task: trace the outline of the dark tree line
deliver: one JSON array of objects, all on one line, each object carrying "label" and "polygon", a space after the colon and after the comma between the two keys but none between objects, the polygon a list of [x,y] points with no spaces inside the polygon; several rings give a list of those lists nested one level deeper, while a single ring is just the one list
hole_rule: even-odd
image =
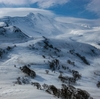
[{"label": "dark tree line", "polygon": [[46,90],[44,91],[55,96],[62,99],[93,99],[87,91],[83,90],[78,88],[78,89],[71,85],[67,85],[63,84],[61,85],[61,89],[57,88],[56,86],[52,85],[43,84],[42,86],[37,82],[32,82],[31,84],[35,86],[37,87],[35,88],[42,90]]}]

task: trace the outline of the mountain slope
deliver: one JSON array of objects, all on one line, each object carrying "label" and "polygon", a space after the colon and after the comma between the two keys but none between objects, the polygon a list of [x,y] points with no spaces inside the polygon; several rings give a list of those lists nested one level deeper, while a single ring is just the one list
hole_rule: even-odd
[{"label": "mountain slope", "polygon": [[[1,90],[1,94],[0,95],[2,98],[2,99],[6,99],[6,97],[9,99],[13,99],[14,95],[15,97],[17,94],[20,99],[27,98],[31,98],[33,97],[37,99],[40,99],[41,96],[44,99],[46,99],[46,97],[52,97],[52,99],[53,99],[52,95],[47,95],[43,90],[39,91],[31,85],[29,84],[32,82],[37,82],[43,85],[44,83],[50,85],[54,85],[59,88],[60,88],[62,83],[58,77],[61,74],[58,72],[63,72],[63,76],[73,77],[72,76],[72,71],[74,70],[79,72],[82,76],[83,77],[74,84],[72,83],[75,87],[81,88],[90,92],[94,99],[98,99],[100,98],[95,98],[95,95],[93,94],[94,90],[98,90],[96,88],[96,84],[98,80],[98,76],[97,76],[93,73],[96,72],[98,67],[98,66],[95,68],[96,65],[100,63],[94,59],[99,59],[100,51],[96,48],[90,45],[77,42],[74,42],[70,40],[63,40],[47,38],[42,37],[44,38],[38,38],[24,43],[16,44],[16,47],[7,54],[8,57],[5,61],[5,58],[2,58],[0,64],[1,64],[0,69],[0,74],[1,82],[0,80],[1,85],[0,86]],[[35,71],[36,73],[36,77],[33,79],[24,74],[19,68],[25,65],[29,65],[31,69]],[[22,82],[22,85],[17,85],[14,83],[18,77],[27,77],[23,79],[28,79],[29,82],[25,86]],[[55,70],[49,68],[49,62],[51,62],[56,59],[59,60],[59,67],[55,68]],[[88,64],[79,57],[78,54],[82,57],[84,56],[86,60],[89,64]],[[45,70],[48,70],[49,72],[50,73],[46,74]],[[39,92],[40,97],[34,94],[38,94]],[[13,47],[13,44],[10,43],[10,47],[12,45]],[[4,48],[3,47],[4,45],[0,47]],[[66,81],[65,84],[68,84]],[[22,94],[26,94],[25,96]],[[30,91],[28,90],[29,88],[30,90]],[[36,91],[36,92],[33,91],[37,90]],[[31,94],[30,92],[31,90]]]},{"label": "mountain slope", "polygon": [[[77,95],[81,95],[80,97],[84,97],[85,96],[80,93],[80,94],[77,93],[81,91],[88,97],[82,99],[93,99],[89,97],[93,97],[95,99],[99,99],[100,95],[99,96],[100,91],[97,87],[98,80],[99,82],[100,80],[100,66],[99,68],[100,60],[99,62],[100,56],[100,49],[96,47],[97,42],[99,41],[99,26],[95,24],[91,25],[94,21],[85,20],[79,19],[73,19],[67,18],[67,21],[57,18],[57,20],[54,16],[44,15],[40,13],[31,13],[26,16],[20,17],[5,17],[0,19],[0,80],[0,97],[3,99],[32,99],[32,98],[36,99],[40,99],[40,97],[44,99],[58,99],[57,97],[58,93],[56,95],[54,90],[53,93],[50,87],[55,89],[59,93],[61,99],[64,95],[64,94],[60,89],[66,85],[67,89],[66,90],[70,93],[72,90],[72,94],[67,96],[67,98],[71,97],[71,99],[73,99],[74,96],[77,97]],[[94,35],[98,38],[94,40],[94,37],[89,35]],[[33,72],[37,73],[36,74],[33,78]],[[47,87],[45,90],[44,85],[45,83]],[[92,44],[96,44],[93,47]],[[94,31],[96,30],[97,32]]]},{"label": "mountain slope", "polygon": [[17,42],[27,41],[30,37],[23,33],[18,27],[14,26],[10,26],[6,23],[2,23],[1,21],[0,32],[0,41],[3,42],[14,42],[12,43]]}]

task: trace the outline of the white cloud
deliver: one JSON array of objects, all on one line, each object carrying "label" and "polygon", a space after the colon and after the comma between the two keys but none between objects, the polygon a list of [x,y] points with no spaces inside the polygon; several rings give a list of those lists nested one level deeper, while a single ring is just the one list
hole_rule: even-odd
[{"label": "white cloud", "polygon": [[31,12],[36,13],[40,13],[45,15],[54,16],[56,15],[50,11],[41,9],[33,8],[0,8],[0,18],[6,16],[25,16]]},{"label": "white cloud", "polygon": [[11,17],[18,16],[25,16],[30,13],[40,13],[45,15],[54,16],[56,15],[50,11],[41,9],[33,8],[0,8],[0,18],[6,16],[13,16]]},{"label": "white cloud", "polygon": [[13,5],[18,6],[24,6],[22,5],[29,6],[31,4],[37,3],[40,8],[48,8],[55,5],[61,5],[66,3],[70,0],[0,0],[0,4],[4,4],[6,6],[15,6]]},{"label": "white cloud", "polygon": [[95,12],[99,17],[100,15],[100,0],[93,0],[88,4],[86,9],[90,11]]},{"label": "white cloud", "polygon": [[[51,7],[55,5],[60,5],[65,4],[70,0],[42,0],[40,1],[38,0],[38,3],[39,7],[44,8],[46,8]],[[33,0],[33,1],[34,1],[35,0]]]},{"label": "white cloud", "polygon": [[0,3],[7,5],[23,5],[28,3],[28,0],[0,0]]}]

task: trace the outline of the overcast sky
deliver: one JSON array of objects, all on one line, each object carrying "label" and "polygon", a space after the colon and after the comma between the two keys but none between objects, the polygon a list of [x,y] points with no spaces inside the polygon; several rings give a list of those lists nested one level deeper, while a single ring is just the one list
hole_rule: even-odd
[{"label": "overcast sky", "polygon": [[0,7],[3,8],[10,8],[8,7],[13,8],[19,7],[34,8],[47,9],[52,11],[56,13],[57,14],[66,16],[79,17],[91,19],[98,18],[100,18],[100,0],[0,0]]}]

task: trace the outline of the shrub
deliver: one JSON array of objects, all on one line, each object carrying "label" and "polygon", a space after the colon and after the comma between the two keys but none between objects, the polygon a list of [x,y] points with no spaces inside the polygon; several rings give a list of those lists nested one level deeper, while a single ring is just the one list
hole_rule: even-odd
[{"label": "shrub", "polygon": [[37,82],[31,82],[31,85],[33,85],[37,87],[37,89],[41,89],[41,85]]},{"label": "shrub", "polygon": [[9,45],[7,48],[8,51],[12,49]]},{"label": "shrub", "polygon": [[46,74],[49,74],[49,70],[45,70]]},{"label": "shrub", "polygon": [[19,77],[16,79],[18,80],[13,83],[21,85],[24,84],[29,84],[29,79],[26,77]]},{"label": "shrub", "polygon": [[81,76],[78,71],[72,70],[72,74],[73,76],[76,80],[81,79]]},{"label": "shrub", "polygon": [[36,73],[28,67],[26,66],[24,66],[20,68],[21,70],[22,71],[28,75],[33,78],[36,76]]},{"label": "shrub", "polygon": [[55,60],[50,61],[52,62],[48,61],[49,62],[50,70],[51,68],[54,72],[59,66],[59,60],[57,59],[53,59]]},{"label": "shrub", "polygon": [[100,81],[98,81],[97,86],[99,89],[100,87]]},{"label": "shrub", "polygon": [[75,62],[73,62],[69,60],[67,60],[67,63],[71,65],[75,66]]},{"label": "shrub", "polygon": [[85,63],[85,64],[90,65],[86,58],[83,56],[82,56],[78,53],[75,54]]}]

